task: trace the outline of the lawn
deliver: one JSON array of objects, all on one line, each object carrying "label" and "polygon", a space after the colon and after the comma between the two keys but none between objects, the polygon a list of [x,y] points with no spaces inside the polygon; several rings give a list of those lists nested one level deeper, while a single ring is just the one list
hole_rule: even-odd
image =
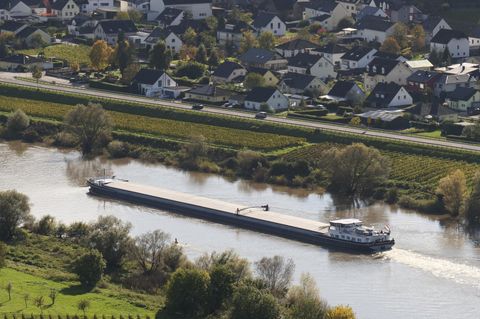
[{"label": "lawn", "polygon": [[445,138],[441,136],[441,130],[437,130],[433,131],[429,131],[419,132],[412,135],[416,135],[421,136],[423,137],[439,139],[443,139]]},{"label": "lawn", "polygon": [[66,60],[70,63],[76,62],[76,63],[89,65],[90,61],[89,57],[90,47],[85,45],[56,44],[58,45],[52,45],[44,48],[36,49],[23,50],[19,52],[24,54],[31,55],[37,55],[43,52],[47,58],[57,58]]}]

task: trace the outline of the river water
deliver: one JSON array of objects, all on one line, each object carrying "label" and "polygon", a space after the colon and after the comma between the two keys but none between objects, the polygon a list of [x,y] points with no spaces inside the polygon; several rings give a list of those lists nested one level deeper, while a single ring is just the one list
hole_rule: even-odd
[{"label": "river water", "polygon": [[[15,189],[28,195],[32,204],[32,212],[37,218],[48,213],[67,223],[74,221],[92,221],[100,215],[110,214],[132,223],[134,235],[160,228],[178,239],[185,247],[186,252],[192,259],[205,252],[220,251],[232,249],[253,262],[264,256],[282,255],[293,259],[296,265],[296,279],[304,272],[310,273],[316,280],[322,296],[331,304],[350,304],[360,318],[478,318],[480,311],[480,245],[454,225],[445,224],[440,217],[427,216],[385,205],[376,205],[353,209],[341,199],[337,199],[328,194],[310,194],[304,191],[239,181],[230,181],[218,176],[187,172],[159,165],[150,165],[131,160],[104,160],[84,161],[77,152],[60,150],[15,142],[0,144],[0,190]],[[327,221],[334,218],[355,217],[379,227],[389,224],[396,241],[396,247],[388,252],[371,256],[335,252],[315,246],[186,217],[150,208],[88,196],[84,178],[101,174],[103,169],[120,177],[136,182],[247,205],[269,204],[272,210],[320,221]]]}]

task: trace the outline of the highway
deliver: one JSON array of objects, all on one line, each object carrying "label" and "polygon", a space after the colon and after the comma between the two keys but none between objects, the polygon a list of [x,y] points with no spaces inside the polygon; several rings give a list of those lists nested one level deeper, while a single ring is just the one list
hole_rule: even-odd
[{"label": "highway", "polygon": [[[384,131],[353,127],[345,125],[340,125],[318,122],[272,116],[268,116],[264,121],[313,128],[322,130],[326,130],[388,139],[397,140],[440,147],[454,148],[472,151],[480,151],[480,144],[470,144],[453,141],[413,136]],[[117,99],[115,100],[151,104],[182,109],[191,109],[191,104],[173,101],[149,98],[137,95],[99,90],[89,88],[66,85],[58,85],[39,83],[38,87],[44,89],[53,90],[62,92],[78,94],[100,98]],[[229,108],[205,107],[200,112],[205,112],[225,115],[243,118],[254,118],[254,113]],[[27,74],[4,72],[0,72],[0,82],[24,86],[28,87],[37,88],[37,84],[19,79],[14,77],[25,76]]]}]

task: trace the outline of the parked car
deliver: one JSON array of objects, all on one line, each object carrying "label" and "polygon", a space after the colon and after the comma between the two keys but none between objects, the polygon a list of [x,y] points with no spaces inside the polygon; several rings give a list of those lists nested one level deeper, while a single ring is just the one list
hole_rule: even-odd
[{"label": "parked car", "polygon": [[230,107],[233,105],[231,103],[227,102],[223,104],[223,107]]},{"label": "parked car", "polygon": [[193,106],[192,104],[192,109],[195,110],[200,110],[204,108],[204,105],[202,104],[194,104]]},{"label": "parked car", "polygon": [[266,119],[267,117],[267,113],[265,112],[259,112],[255,114],[255,118],[258,119]]}]

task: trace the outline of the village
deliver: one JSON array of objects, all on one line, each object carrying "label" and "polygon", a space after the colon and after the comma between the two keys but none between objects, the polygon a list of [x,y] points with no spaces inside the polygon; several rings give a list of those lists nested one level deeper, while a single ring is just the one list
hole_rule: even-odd
[{"label": "village", "polygon": [[[2,1],[0,13],[0,79],[11,77],[45,83],[66,85],[140,95],[155,99],[190,103],[197,109],[202,109],[203,105],[243,109],[255,112],[258,118],[265,118],[268,113],[301,119],[422,134],[429,137],[452,136],[473,140],[480,138],[475,128],[480,112],[480,27],[473,26],[466,32],[455,29],[441,16],[423,12],[415,6],[400,0],[339,0],[335,1],[295,0],[276,1],[204,0],[144,0],[128,1],[98,0],[13,0]],[[83,52],[83,59],[69,59],[68,54],[76,51]],[[63,50],[68,53],[61,57],[55,53]]]}]

